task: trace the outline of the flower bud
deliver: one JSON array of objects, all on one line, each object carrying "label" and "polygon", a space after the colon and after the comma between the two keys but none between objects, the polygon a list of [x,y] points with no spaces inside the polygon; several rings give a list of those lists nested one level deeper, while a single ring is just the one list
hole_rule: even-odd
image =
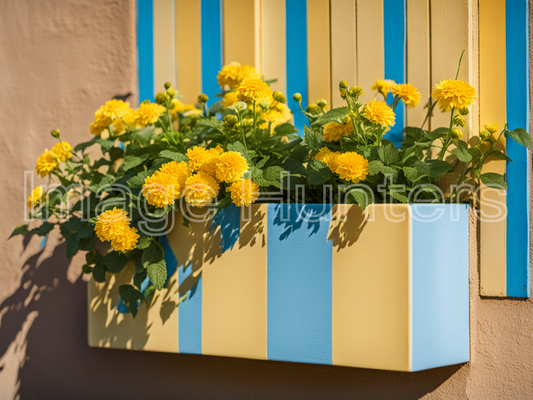
[{"label": "flower bud", "polygon": [[175,94],[175,89],[173,87],[169,87],[166,92],[170,97],[173,97]]},{"label": "flower bud", "polygon": [[346,95],[347,95],[346,89],[341,89],[340,92],[341,97],[344,99],[346,99]]},{"label": "flower bud", "polygon": [[161,105],[165,104],[166,100],[166,95],[162,92],[160,92],[156,94],[155,99],[156,103],[160,104]]},{"label": "flower bud", "polygon": [[344,89],[348,88],[348,84],[345,80],[341,80],[339,83],[339,87],[340,89]]},{"label": "flower bud", "polygon": [[325,108],[327,105],[328,104],[326,100],[324,99],[319,99],[316,104],[320,107],[323,108]]},{"label": "flower bud", "polygon": [[273,94],[273,98],[280,103],[284,103],[286,102],[286,98],[282,93],[278,91],[274,91]]},{"label": "flower bud", "polygon": [[492,134],[496,133],[498,130],[498,125],[496,124],[491,124],[489,125],[485,125],[484,128],[489,132]]},{"label": "flower bud", "polygon": [[238,122],[238,118],[234,115],[226,115],[223,120],[224,120],[225,125],[230,128],[234,127]]},{"label": "flower bud", "polygon": [[457,140],[461,139],[463,135],[461,131],[458,129],[457,128],[453,128],[451,131],[451,138]]},{"label": "flower bud", "polygon": [[351,116],[347,115],[343,118],[342,123],[343,124],[348,124],[350,121],[350,117]]},{"label": "flower bud", "polygon": [[271,103],[271,102],[267,100],[263,100],[261,101],[260,101],[259,105],[263,111],[268,109],[270,107]]},{"label": "flower bud", "polygon": [[311,114],[313,115],[317,115],[321,113],[322,112],[317,104],[310,104],[306,107],[306,111]]},{"label": "flower bud", "polygon": [[169,82],[165,82],[164,84],[164,88],[168,90],[171,86],[171,83]]},{"label": "flower bud", "polygon": [[55,129],[51,131],[51,134],[54,138],[59,139],[60,137],[60,131],[57,129]]},{"label": "flower bud", "polygon": [[300,93],[296,93],[292,96],[293,98],[293,100],[297,102],[301,102],[302,98],[302,97]]},{"label": "flower bud", "polygon": [[465,106],[466,107],[463,107],[459,109],[459,113],[464,116],[468,115],[469,113],[469,108]]},{"label": "flower bud", "polygon": [[208,99],[209,99],[207,95],[206,94],[202,94],[198,96],[198,101],[202,103],[207,103]]},{"label": "flower bud", "polygon": [[352,86],[349,90],[349,94],[353,97],[357,98],[365,94],[362,88],[358,86]]},{"label": "flower bud", "polygon": [[480,132],[480,137],[482,142],[489,140],[492,136],[492,134],[487,130],[485,129]]},{"label": "flower bud", "polygon": [[466,126],[466,121],[458,116],[455,116],[453,120],[453,124],[456,126],[462,127]]},{"label": "flower bud", "polygon": [[239,112],[242,111],[244,111],[247,107],[246,103],[242,102],[243,101],[239,101],[234,104],[234,109]]}]

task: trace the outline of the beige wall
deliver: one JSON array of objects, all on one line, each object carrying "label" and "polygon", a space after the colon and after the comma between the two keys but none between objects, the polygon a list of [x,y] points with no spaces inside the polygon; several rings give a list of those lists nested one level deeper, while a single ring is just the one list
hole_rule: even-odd
[{"label": "beige wall", "polygon": [[1,0],[0,8],[0,155],[3,202],[0,230],[0,389],[0,400],[14,398],[18,393],[21,399],[49,398],[104,399],[126,398],[329,399],[533,399],[533,300],[485,299],[479,298],[479,277],[476,238],[472,237],[471,258],[471,337],[472,361],[468,364],[415,373],[402,373],[324,366],[224,358],[94,349],[87,347],[86,283],[80,277],[80,257],[71,262],[64,258],[65,248],[54,236],[42,250],[38,237],[25,242],[19,237],[6,242],[9,232],[23,219],[23,170],[33,170],[35,159],[44,147],[54,144],[48,132],[55,127],[61,129],[64,139],[75,143],[88,138],[88,127],[95,109],[109,97],[135,91],[135,21],[134,0]]}]

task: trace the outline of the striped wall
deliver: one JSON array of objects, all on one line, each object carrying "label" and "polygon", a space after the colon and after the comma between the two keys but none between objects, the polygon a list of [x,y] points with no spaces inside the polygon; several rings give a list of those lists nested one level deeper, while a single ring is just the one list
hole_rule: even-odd
[{"label": "striped wall", "polygon": [[[254,65],[268,79],[276,78],[273,88],[287,93],[288,103],[295,114],[295,124],[301,130],[306,121],[290,97],[295,92],[301,92],[305,104],[324,97],[333,108],[344,104],[338,93],[338,82],[344,78],[351,85],[358,84],[366,91],[363,101],[370,101],[375,95],[369,87],[376,80],[382,78],[411,83],[421,91],[423,100],[414,110],[398,106],[396,124],[386,137],[399,146],[404,126],[422,126],[426,115],[425,104],[435,83],[455,76],[460,52],[465,50],[459,77],[477,88],[478,101],[473,105],[463,132],[465,138],[475,137],[484,124],[497,123],[501,128],[506,120],[510,128],[523,127],[529,130],[528,55],[528,0],[200,0],[138,0],[138,59],[140,100],[152,99],[166,81],[175,82],[186,102],[195,103],[198,94],[204,92],[211,98],[220,91],[215,78],[222,65],[235,61]],[[507,144],[503,139],[499,148],[506,149],[513,163],[493,159],[484,171],[506,173],[509,189],[507,193],[484,189],[481,194],[486,200],[482,211],[490,218],[508,210],[508,218],[481,224],[481,294],[489,296],[529,297],[529,193],[528,184],[527,151],[510,140]],[[423,127],[432,129],[449,124],[448,115],[436,111]],[[487,203],[492,200],[504,204],[498,208]]]}]

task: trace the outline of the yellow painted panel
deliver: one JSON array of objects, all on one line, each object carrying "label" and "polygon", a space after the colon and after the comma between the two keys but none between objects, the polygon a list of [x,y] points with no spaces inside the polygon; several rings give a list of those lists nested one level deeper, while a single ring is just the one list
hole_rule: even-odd
[{"label": "yellow painted panel", "polygon": [[120,297],[118,290],[119,285],[132,283],[135,270],[134,264],[130,262],[119,275],[107,273],[106,278],[106,283],[97,283],[91,277],[88,293],[88,339],[90,347],[98,347],[165,352],[178,352],[177,332],[178,328],[178,319],[176,306],[178,301],[177,284],[177,273],[170,279],[168,289],[163,289],[155,294],[151,305],[148,310],[146,304],[142,304],[135,319],[129,314],[120,314],[116,308]]},{"label": "yellow painted panel", "polygon": [[308,95],[309,103],[313,103],[322,98],[326,100],[331,107],[331,86],[330,29],[330,0],[307,0],[307,24],[308,46]]},{"label": "yellow painted panel", "polygon": [[228,64],[232,62],[238,62],[261,69],[261,53],[260,48],[261,44],[260,31],[260,0],[223,0],[223,6],[224,64]]},{"label": "yellow painted panel", "polygon": [[[481,125],[497,123],[501,130],[506,122],[506,101],[502,94],[506,94],[506,46],[505,1],[497,0],[482,0],[479,5],[479,20],[480,36],[479,41],[480,55],[479,59],[480,89],[479,109]],[[482,220],[480,228],[481,233],[480,260],[480,289],[482,295],[491,296],[506,296],[506,269],[507,265],[506,248],[506,218],[496,222]],[[505,191],[483,188],[482,195],[481,208],[483,215],[492,217],[505,211],[506,197]],[[493,158],[484,167],[482,172],[495,172],[503,175],[506,170],[506,161]],[[502,138],[496,147],[505,152],[505,138]],[[500,202],[500,206],[490,205],[487,201]]]},{"label": "yellow painted panel", "polygon": [[155,92],[164,91],[164,83],[168,81],[175,87],[176,83],[176,55],[175,32],[175,0],[154,0],[154,48]]},{"label": "yellow painted panel", "polygon": [[[365,103],[373,99],[376,95],[375,91],[370,90],[372,85],[377,79],[384,79],[384,26],[383,5],[383,1],[367,0],[357,0],[357,84],[363,88],[365,95],[360,97],[361,101]],[[380,94],[380,100],[383,100]]]},{"label": "yellow painted panel", "polygon": [[206,248],[202,279],[203,290],[202,349],[203,354],[263,359],[267,359],[267,279],[266,218],[268,205],[252,205],[251,219],[242,219],[240,236],[233,248],[222,253],[220,246],[221,234],[219,229],[213,234],[206,235]]},{"label": "yellow painted panel", "polygon": [[184,97],[183,101],[187,103],[195,103],[198,95],[202,93],[201,84],[201,49],[200,26],[200,0],[176,0],[176,41],[177,71],[177,88]]},{"label": "yellow painted panel", "polygon": [[340,97],[338,85],[341,80],[346,80],[350,86],[357,84],[357,58],[356,29],[356,0],[335,0],[331,2],[331,44],[332,78],[331,82],[332,92],[332,107],[338,107],[346,105],[345,101]]},{"label": "yellow painted panel", "polygon": [[[410,209],[408,205],[395,204],[392,210],[394,214],[405,214],[404,222],[391,222],[387,219],[385,205],[370,205],[369,216],[373,216],[374,221],[366,221],[360,208],[356,206],[349,206],[343,222],[340,217],[344,214],[338,212],[345,207],[335,206],[329,236],[333,243],[333,364],[337,365],[409,371],[410,367],[410,267]],[[375,290],[375,282],[380,282],[380,291]],[[386,251],[383,250],[386,242]]]},{"label": "yellow painted panel", "polygon": [[[414,108],[407,107],[406,120],[406,125],[411,126],[422,127],[428,110],[423,108],[427,103],[431,94],[430,57],[430,13],[429,0],[407,0],[407,82],[410,83],[420,91],[422,98],[420,104]],[[429,126],[429,119],[424,126],[426,130]]]},{"label": "yellow painted panel", "polygon": [[286,95],[287,87],[286,50],[286,44],[285,5],[285,0],[269,0],[261,2],[261,72],[267,80],[276,79],[278,80],[270,85],[273,90],[278,90]]}]

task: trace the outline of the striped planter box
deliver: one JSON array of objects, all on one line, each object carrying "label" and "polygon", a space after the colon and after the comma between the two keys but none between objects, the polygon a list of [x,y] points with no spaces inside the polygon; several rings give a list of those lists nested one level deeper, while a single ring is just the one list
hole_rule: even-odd
[{"label": "striped planter box", "polygon": [[365,216],[358,206],[256,204],[250,208],[248,214],[241,216],[241,210],[233,206],[226,209],[213,221],[193,223],[186,229],[177,218],[173,231],[161,239],[170,273],[177,271],[169,279],[168,287],[157,293],[149,309],[142,305],[136,319],[116,311],[119,285],[132,281],[134,267],[127,268],[118,276],[109,276],[106,284],[89,283],[89,342],[90,346],[238,357],[405,371],[415,371],[460,363],[469,361],[469,218],[467,205],[372,205]]}]

